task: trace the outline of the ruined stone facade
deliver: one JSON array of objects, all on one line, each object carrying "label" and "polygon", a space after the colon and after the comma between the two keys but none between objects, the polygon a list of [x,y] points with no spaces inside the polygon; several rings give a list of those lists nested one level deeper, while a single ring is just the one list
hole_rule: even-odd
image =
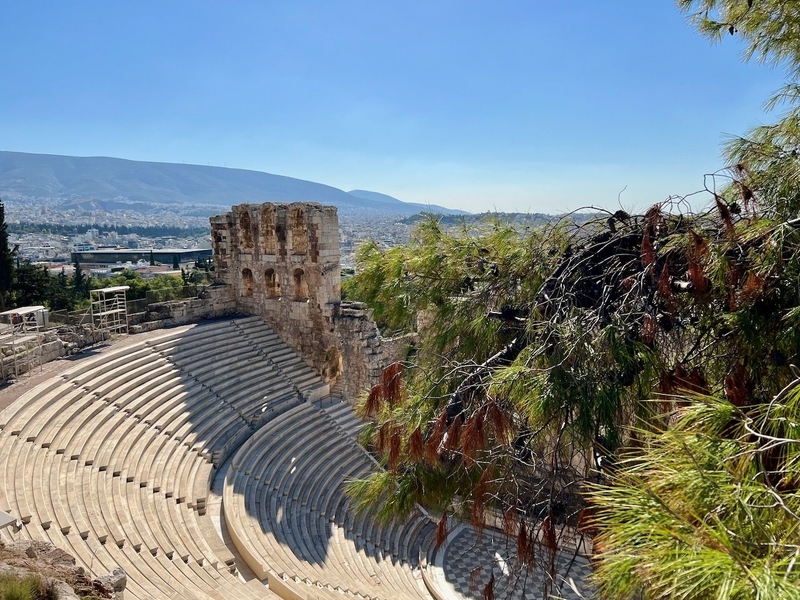
[{"label": "ruined stone facade", "polygon": [[382,351],[380,335],[366,310],[341,307],[339,234],[337,208],[314,203],[266,204],[259,205],[237,205],[228,213],[211,218],[212,242],[217,282],[227,285],[228,293],[238,311],[260,316],[321,375],[333,384],[340,382],[339,389],[351,399],[375,382],[382,367],[392,360]]}]

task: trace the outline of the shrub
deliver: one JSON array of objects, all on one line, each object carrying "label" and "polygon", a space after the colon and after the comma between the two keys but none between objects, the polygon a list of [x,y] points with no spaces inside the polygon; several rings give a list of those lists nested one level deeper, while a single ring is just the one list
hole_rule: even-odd
[{"label": "shrub", "polygon": [[0,576],[0,600],[58,600],[59,594],[57,587],[55,583],[43,580],[38,574],[31,574],[24,576],[20,576],[12,574],[4,574]]}]

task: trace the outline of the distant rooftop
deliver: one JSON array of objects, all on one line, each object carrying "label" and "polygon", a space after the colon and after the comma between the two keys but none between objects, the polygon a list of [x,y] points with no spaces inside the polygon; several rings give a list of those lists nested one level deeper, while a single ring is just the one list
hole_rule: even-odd
[{"label": "distant rooftop", "polygon": [[150,253],[157,254],[179,254],[177,255],[200,252],[206,252],[210,254],[213,251],[209,248],[205,249],[200,248],[188,249],[183,248],[179,249],[174,249],[162,248],[158,249],[142,248],[135,249],[127,248],[102,248],[89,251],[86,253],[97,254],[123,253],[132,254],[145,254],[149,256]]},{"label": "distant rooftop", "polygon": [[118,262],[135,262],[141,260],[149,261],[152,257],[153,262],[172,264],[176,258],[180,264],[204,259],[208,260],[212,258],[212,249],[137,249],[117,248],[115,249],[100,249],[85,251],[71,252],[72,261],[77,260],[84,264],[114,264]]}]

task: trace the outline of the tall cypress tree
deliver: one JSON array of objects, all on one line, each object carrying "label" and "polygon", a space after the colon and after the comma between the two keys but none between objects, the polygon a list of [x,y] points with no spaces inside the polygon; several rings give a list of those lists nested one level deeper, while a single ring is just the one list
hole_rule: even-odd
[{"label": "tall cypress tree", "polygon": [[79,299],[88,296],[88,288],[85,277],[82,270],[77,253],[73,255],[74,259],[73,264],[74,268],[73,279],[73,288],[74,298]]},{"label": "tall cypress tree", "polygon": [[14,269],[13,253],[8,246],[8,237],[7,226],[5,221],[4,208],[2,201],[0,201],[0,311],[5,310],[6,296],[11,289],[13,279]]}]

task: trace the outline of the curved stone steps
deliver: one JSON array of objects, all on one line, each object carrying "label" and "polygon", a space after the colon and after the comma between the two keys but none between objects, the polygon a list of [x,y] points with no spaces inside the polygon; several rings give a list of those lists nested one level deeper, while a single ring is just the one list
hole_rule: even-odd
[{"label": "curved stone steps", "polygon": [[256,317],[234,319],[234,323],[243,337],[247,339],[273,364],[283,373],[293,386],[297,388],[305,399],[312,401],[318,400],[329,394],[330,388],[307,364],[303,359],[276,336],[265,322]]},{"label": "curved stone steps", "polygon": [[[47,540],[73,554],[91,573],[99,574],[119,564],[129,573],[128,598],[272,598],[275,594],[257,582],[241,583],[231,571],[230,554],[223,550],[224,563],[211,548],[220,546],[203,538],[214,529],[200,523],[214,465],[254,431],[242,415],[187,372],[153,349],[149,342],[129,346],[76,364],[71,369],[28,392],[0,416],[0,472],[7,485],[0,490],[0,507],[27,521],[18,537]],[[232,363],[256,361],[271,372],[240,369],[243,376],[219,385],[228,393],[241,395],[260,423],[299,403],[298,397],[272,363],[252,351],[252,342],[231,346],[232,353],[242,352]],[[204,339],[204,325],[164,336],[180,346],[187,331],[193,332],[195,345]],[[213,324],[218,341],[240,337],[229,321]],[[254,398],[255,393],[283,385],[291,389]],[[224,351],[216,347],[209,357]],[[188,348],[187,357],[197,353]]]},{"label": "curved stone steps", "polygon": [[[413,586],[412,568],[400,559],[414,558],[410,547],[420,524],[383,530],[366,517],[344,518],[348,504],[343,495],[345,478],[364,475],[374,466],[326,415],[301,402],[293,388],[302,386],[307,397],[322,386],[297,357],[291,355],[263,325],[250,319],[207,325],[214,337],[205,336],[205,325],[166,335],[159,341],[138,344],[77,366],[24,399],[13,410],[0,416],[0,474],[32,485],[13,486],[22,493],[0,494],[12,514],[30,513],[23,535],[45,538],[65,547],[85,563],[122,566],[130,572],[130,597],[246,598],[275,595],[261,586],[242,585],[229,571],[230,558],[220,561],[204,538],[210,527],[200,524],[214,464],[221,464],[235,447],[264,422],[274,429],[257,431],[253,438],[270,449],[250,452],[235,466],[246,465],[241,485],[256,504],[259,513],[285,543],[282,548],[263,544],[262,550],[275,551],[287,568],[275,569],[268,562],[261,572],[275,582],[275,588],[302,598],[380,597],[413,598],[428,597]],[[252,521],[253,535],[263,533],[261,520]],[[237,356],[223,364],[217,359],[221,352]],[[231,337],[247,341],[220,346]],[[249,334],[241,335],[242,327],[252,327]],[[226,498],[226,517],[233,500]]]},{"label": "curved stone steps", "polygon": [[403,544],[414,544],[417,536],[432,533],[423,526],[430,522],[420,515],[409,524],[379,528],[368,515],[352,515],[344,493],[347,478],[367,475],[375,467],[370,458],[323,412],[307,404],[285,413],[270,422],[243,445],[234,457],[226,477],[223,495],[226,523],[240,551],[254,570],[263,575],[343,592],[350,596],[377,598],[430,598],[414,571],[418,557]]}]

